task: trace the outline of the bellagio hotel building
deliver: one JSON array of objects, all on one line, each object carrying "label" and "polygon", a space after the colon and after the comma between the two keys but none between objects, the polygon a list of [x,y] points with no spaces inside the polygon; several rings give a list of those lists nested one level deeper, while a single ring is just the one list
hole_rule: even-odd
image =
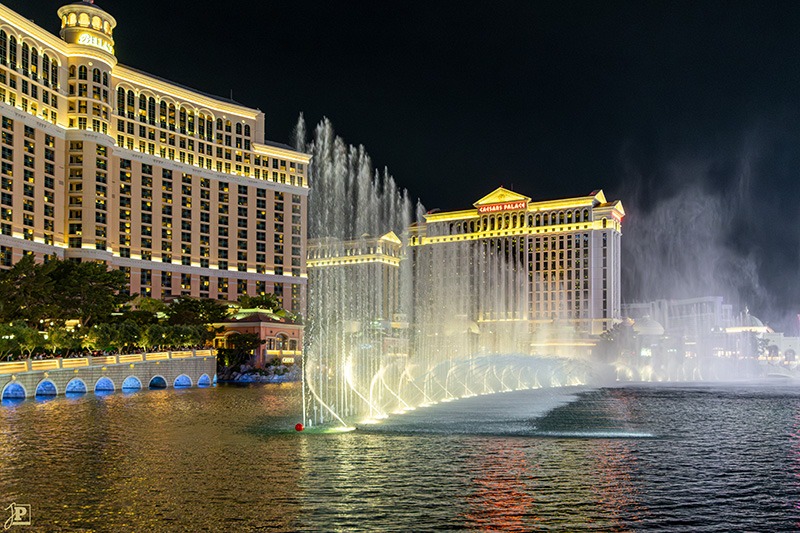
[{"label": "bellagio hotel building", "polygon": [[276,293],[288,310],[303,312],[307,279],[305,262],[309,156],[284,145],[265,141],[264,113],[225,99],[207,95],[118,63],[114,51],[114,18],[88,0],[60,7],[60,39],[0,4],[0,264],[7,268],[26,254],[102,262],[129,275],[131,293],[163,298],[178,294],[234,301],[240,296]]}]

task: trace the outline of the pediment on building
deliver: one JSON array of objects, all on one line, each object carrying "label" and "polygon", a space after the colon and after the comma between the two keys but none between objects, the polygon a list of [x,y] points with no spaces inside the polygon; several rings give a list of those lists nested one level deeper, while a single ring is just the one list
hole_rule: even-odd
[{"label": "pediment on building", "polygon": [[380,237],[380,240],[387,241],[394,243],[399,245],[403,243],[401,241],[398,237],[393,231],[391,231],[387,233]]},{"label": "pediment on building", "polygon": [[501,186],[492,192],[482,198],[472,205],[476,207],[487,205],[500,204],[515,202],[525,202],[526,204],[531,201],[531,198],[507,189]]}]

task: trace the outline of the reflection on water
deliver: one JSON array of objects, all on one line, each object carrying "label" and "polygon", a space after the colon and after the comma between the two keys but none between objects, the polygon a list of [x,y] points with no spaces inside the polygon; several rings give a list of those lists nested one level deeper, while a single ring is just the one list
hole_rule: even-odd
[{"label": "reflection on water", "polygon": [[26,402],[0,407],[0,508],[13,502],[32,505],[34,524],[25,531],[91,530],[102,531],[450,531],[580,531],[672,531],[795,531],[800,523],[800,391],[790,387],[651,387],[595,390],[525,391],[433,406],[350,433],[295,432],[292,427],[299,420],[300,388],[294,385],[153,391]]},{"label": "reflection on water", "polygon": [[491,441],[482,451],[481,456],[473,456],[469,464],[475,473],[472,480],[473,488],[467,498],[470,505],[470,512],[465,515],[465,523],[474,525],[480,531],[525,531],[530,529],[525,518],[532,515],[535,499],[527,484],[529,477],[526,472],[529,467],[524,451],[517,446],[505,446],[503,442]]}]

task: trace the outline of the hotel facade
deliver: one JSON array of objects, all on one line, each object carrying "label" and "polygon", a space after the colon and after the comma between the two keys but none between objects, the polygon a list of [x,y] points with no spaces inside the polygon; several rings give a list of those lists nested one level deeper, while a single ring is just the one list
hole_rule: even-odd
[{"label": "hotel facade", "polygon": [[310,157],[285,145],[266,141],[264,113],[227,99],[210,96],[118,63],[114,51],[115,18],[86,0],[59,8],[60,39],[0,4],[0,266],[9,267],[25,254],[83,261],[98,261],[127,273],[131,293],[157,298],[184,295],[234,301],[243,295],[276,293],[287,310],[301,314],[305,311],[308,166]]},{"label": "hotel facade", "polygon": [[[564,336],[597,335],[611,328],[620,318],[620,258],[621,224],[625,213],[620,201],[609,202],[602,191],[595,191],[586,196],[534,202],[530,197],[500,187],[475,203],[471,209],[426,214],[424,221],[411,227],[409,239],[415,270],[415,282],[418,287],[433,287],[433,290],[416,290],[416,297],[436,300],[455,299],[458,293],[470,295],[459,310],[465,321],[477,323],[481,330],[496,330],[503,336],[513,328],[523,327],[522,333],[534,333],[538,330],[561,331]],[[433,320],[444,310],[434,305],[416,305],[417,309],[432,308],[431,317],[415,317],[418,322]],[[452,265],[453,271],[442,274],[436,270],[440,264]],[[435,294],[436,287],[445,287],[441,294]]]}]

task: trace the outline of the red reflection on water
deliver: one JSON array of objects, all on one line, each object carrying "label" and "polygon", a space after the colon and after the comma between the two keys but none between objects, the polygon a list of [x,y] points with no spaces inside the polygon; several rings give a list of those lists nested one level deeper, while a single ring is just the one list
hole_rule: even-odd
[{"label": "red reflection on water", "polygon": [[[528,461],[522,449],[508,446],[505,440],[505,444],[488,442],[489,448],[482,448],[480,455],[474,458],[481,464],[474,466],[479,475],[472,479],[473,490],[467,499],[471,509],[465,516],[471,529],[476,528],[480,531],[530,531],[530,525],[526,526],[526,516],[534,504],[534,498],[529,492],[526,482],[530,477]],[[527,516],[530,521],[532,516]]]},{"label": "red reflection on water", "polygon": [[639,522],[644,509],[638,501],[638,493],[632,479],[632,473],[635,468],[636,458],[628,441],[620,439],[598,440],[596,444],[597,452],[594,456],[596,477],[593,488],[598,503],[604,511],[603,515],[605,519],[609,520],[615,531],[629,530],[631,522]]}]

